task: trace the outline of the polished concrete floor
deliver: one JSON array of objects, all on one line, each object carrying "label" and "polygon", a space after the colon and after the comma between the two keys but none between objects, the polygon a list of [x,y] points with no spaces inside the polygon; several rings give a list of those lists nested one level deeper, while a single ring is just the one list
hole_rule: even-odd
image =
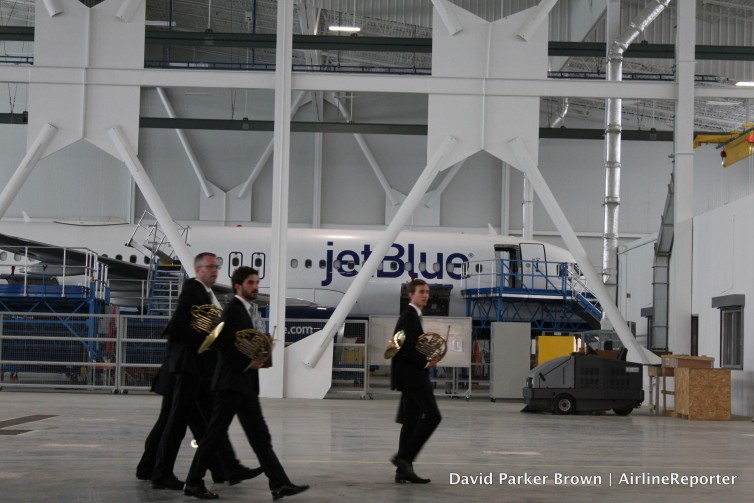
[{"label": "polished concrete floor", "polygon": [[[263,408],[273,435],[274,446],[293,482],[311,484],[310,490],[289,500],[301,502],[433,502],[442,501],[577,502],[590,501],[737,502],[754,500],[754,425],[749,418],[736,418],[727,422],[701,422],[651,416],[642,408],[625,418],[611,414],[566,416],[519,413],[522,404],[473,398],[469,401],[438,397],[444,420],[414,465],[418,474],[433,479],[427,486],[395,484],[389,458],[396,450],[398,426],[393,422],[398,395],[380,394],[370,399],[287,400],[263,399]],[[49,392],[0,391],[0,502],[161,502],[194,500],[176,491],[156,490],[133,475],[144,440],[158,411],[159,397],[147,394],[119,395]],[[272,501],[264,476],[232,487],[207,484],[225,501]],[[249,466],[256,466],[252,453],[236,421],[229,432],[240,458]],[[175,473],[184,478],[193,454],[188,435],[179,455]]]}]

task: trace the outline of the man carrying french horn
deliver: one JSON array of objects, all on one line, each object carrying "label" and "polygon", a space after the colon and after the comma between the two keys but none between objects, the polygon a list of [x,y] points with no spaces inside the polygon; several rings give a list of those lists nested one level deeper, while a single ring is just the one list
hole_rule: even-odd
[{"label": "man carrying french horn", "polygon": [[[258,369],[271,366],[271,344],[268,335],[263,332],[264,328],[255,303],[259,284],[259,274],[254,268],[242,266],[235,270],[231,279],[236,296],[227,306],[222,314],[223,325],[210,334],[209,344],[219,352],[212,388],[215,393],[215,405],[206,433],[201,440],[186,478],[184,494],[203,499],[218,499],[218,495],[208,490],[203,481],[212,456],[236,414],[269,482],[269,486],[274,500],[300,493],[308,489],[309,485],[296,485],[291,482],[273,450],[269,430],[263,416],[259,400],[259,380]],[[208,348],[206,341],[199,350]]]},{"label": "man carrying french horn", "polygon": [[441,421],[441,417],[429,377],[429,368],[434,368],[442,356],[432,359],[417,350],[417,343],[424,332],[421,320],[422,311],[426,306],[429,299],[429,287],[424,280],[414,279],[407,285],[409,304],[399,318],[395,328],[395,333],[403,332],[405,337],[398,351],[391,359],[391,389],[401,390],[401,398],[398,412],[397,421],[402,424],[399,441],[399,450],[390,460],[396,467],[395,482],[424,484],[429,483],[431,479],[419,477],[414,471],[413,462],[424,445]]}]

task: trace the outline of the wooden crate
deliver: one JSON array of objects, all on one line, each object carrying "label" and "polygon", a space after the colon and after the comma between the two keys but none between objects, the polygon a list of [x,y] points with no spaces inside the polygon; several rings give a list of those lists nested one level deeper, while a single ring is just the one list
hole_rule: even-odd
[{"label": "wooden crate", "polygon": [[730,369],[694,368],[682,367],[675,369],[675,415],[681,417],[692,420],[729,420],[731,413]]}]

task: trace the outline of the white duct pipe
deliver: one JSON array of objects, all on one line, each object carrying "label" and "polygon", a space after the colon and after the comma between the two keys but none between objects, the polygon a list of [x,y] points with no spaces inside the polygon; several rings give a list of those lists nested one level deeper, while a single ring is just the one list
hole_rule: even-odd
[{"label": "white duct pipe", "polygon": [[[600,303],[604,313],[612,322],[616,332],[623,345],[631,351],[630,357],[637,358],[644,364],[652,363],[647,351],[639,345],[619,311],[607,288],[600,280],[599,276],[592,267],[587,254],[540,172],[521,137],[517,137],[508,142],[519,163],[519,167],[530,181],[552,221],[560,233],[568,249],[574,257],[582,272],[587,280],[587,284],[594,293]],[[659,358],[653,355],[653,360],[659,363]]]},{"label": "white duct pipe", "polygon": [[[602,275],[604,283],[615,297],[617,282],[617,260],[620,194],[622,115],[622,100],[618,98],[608,98],[606,106],[606,135],[605,188],[604,207]],[[608,81],[621,81],[624,52],[636,38],[665,8],[671,0],[652,0],[643,11],[632,20],[629,26],[613,43],[608,53],[607,77]]]},{"label": "white duct pipe", "polygon": [[134,149],[130,144],[127,137],[120,126],[115,126],[107,131],[122,160],[126,165],[170,244],[181,262],[186,273],[190,275],[193,273],[193,264],[194,256],[178,230],[176,223],[172,218],[154,186],[145,171]]},{"label": "white duct pipe", "polygon": [[41,158],[44,151],[57,132],[57,128],[47,122],[42,128],[36,139],[31,145],[21,162],[0,195],[0,218],[2,218],[17,195],[19,191]]},{"label": "white duct pipe", "polygon": [[445,136],[438,148],[430,159],[410,192],[375,246],[373,251],[356,276],[323,329],[310,336],[321,338],[320,342],[302,362],[312,368],[316,367],[323,353],[328,346],[337,328],[341,326],[369,281],[377,270],[391,246],[405,224],[409,219],[438,173],[444,161],[453,150],[458,140],[451,136]]},{"label": "white duct pipe", "polygon": [[561,113],[556,116],[550,124],[550,128],[554,128],[558,126],[564,119],[568,111],[569,107],[569,102],[568,98],[564,98],[563,103],[563,107]]},{"label": "white duct pipe", "polygon": [[[206,197],[210,199],[214,195],[212,190],[209,186],[203,171],[189,142],[183,129],[174,129],[184,150]],[[175,119],[175,112],[163,88],[161,87],[156,87],[157,92],[169,117]]]}]

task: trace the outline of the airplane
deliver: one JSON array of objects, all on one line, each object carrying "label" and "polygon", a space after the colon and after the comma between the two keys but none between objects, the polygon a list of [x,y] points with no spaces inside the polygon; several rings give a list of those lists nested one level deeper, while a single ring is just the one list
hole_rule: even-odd
[{"label": "airplane", "polygon": [[[509,260],[511,271],[506,277],[510,287],[547,288],[545,276],[553,277],[580,273],[570,252],[552,244],[510,236],[419,231],[403,231],[392,245],[378,270],[350,313],[350,317],[367,317],[371,315],[394,315],[399,313],[401,285],[416,277],[450,290],[448,315],[465,316],[465,303],[460,290],[472,286],[468,281],[470,275],[475,278],[474,288],[491,287],[501,259]],[[289,228],[288,236],[287,296],[323,306],[335,306],[346,292],[352,279],[369,256],[382,232],[367,230]],[[127,244],[134,233],[134,224],[84,225],[50,222],[3,222],[0,231],[0,266],[0,273],[7,274],[10,267],[22,268],[24,258],[17,252],[24,240],[33,240],[38,244],[51,243],[58,247],[85,247],[95,252],[115,272],[127,273],[144,269],[151,259]],[[268,293],[272,279],[269,274],[271,229],[263,227],[220,227],[199,226],[190,228],[188,243],[194,253],[209,251],[215,253],[223,267],[217,284],[230,287],[230,275],[239,265],[254,266],[260,273],[260,294]],[[527,274],[527,269],[543,271],[544,275]],[[37,274],[42,270],[37,264],[33,270]]]}]

